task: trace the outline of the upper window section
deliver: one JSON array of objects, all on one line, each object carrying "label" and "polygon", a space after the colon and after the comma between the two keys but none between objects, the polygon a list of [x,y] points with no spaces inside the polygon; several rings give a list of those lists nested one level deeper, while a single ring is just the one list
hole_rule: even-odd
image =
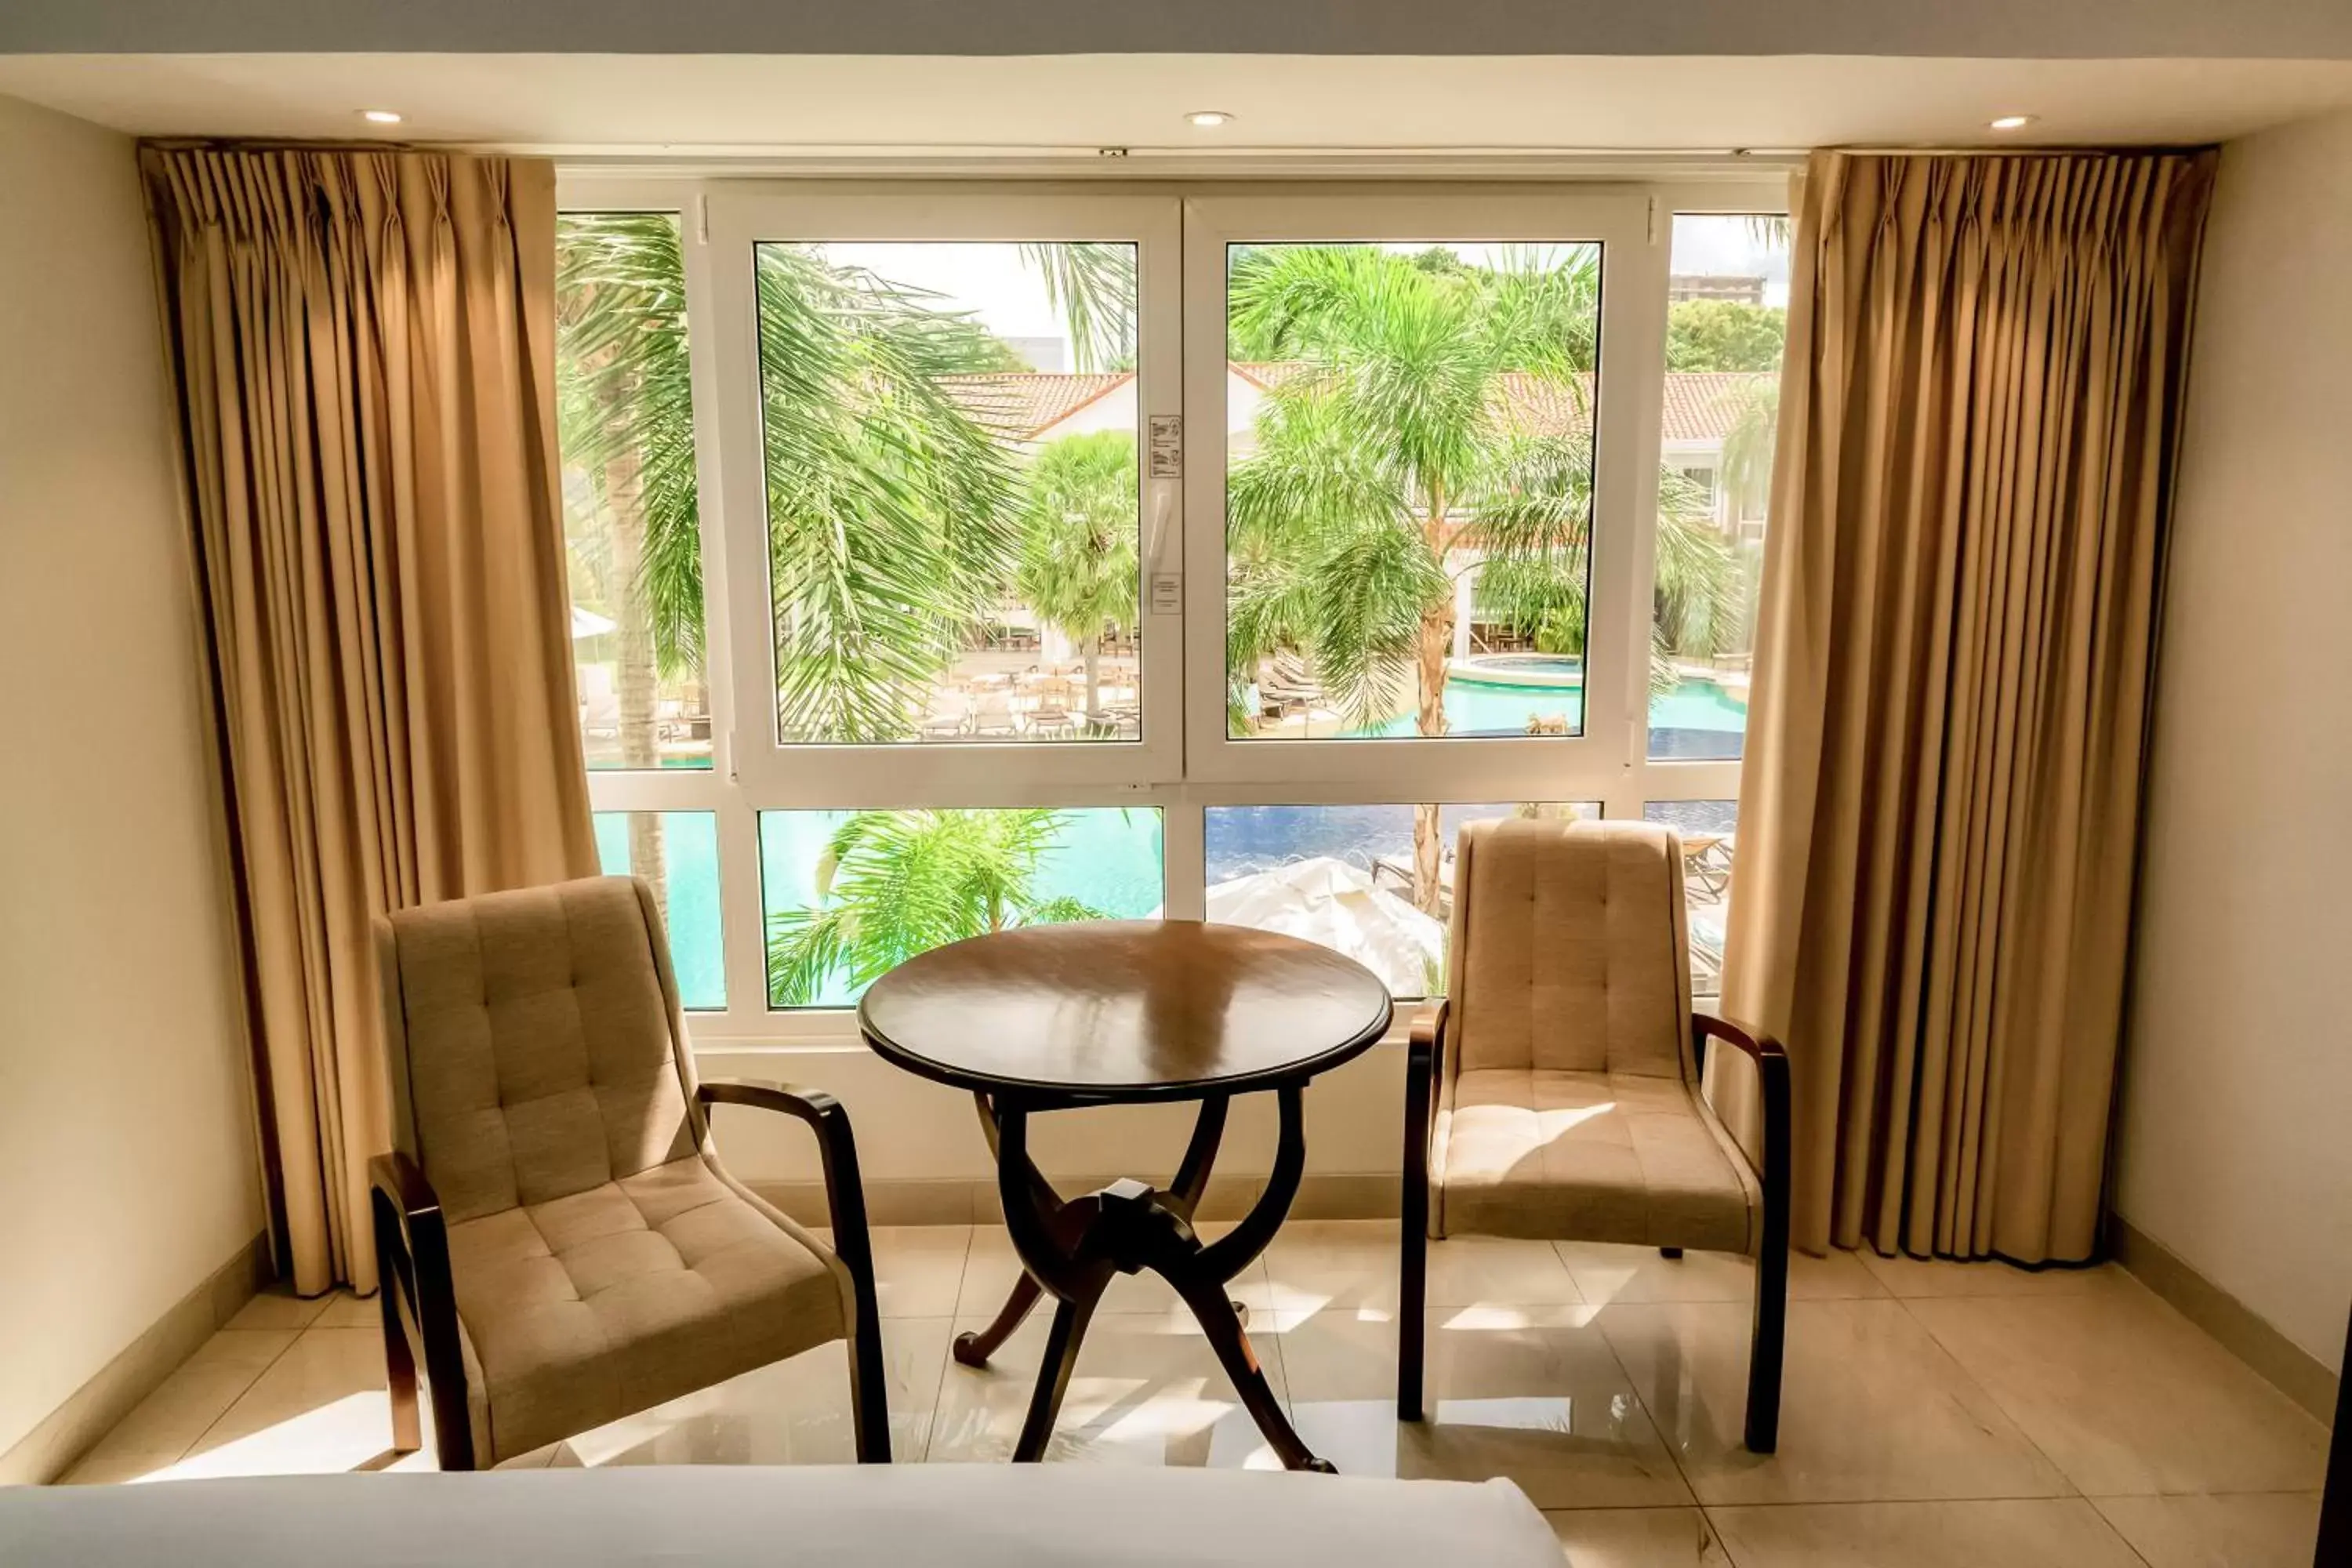
[{"label": "upper window section", "polygon": [[1749,668],[1759,590],[1789,284],[1789,219],[1775,216],[1684,214],[1673,220],[1648,752],[1656,760],[1736,760],[1743,754]]},{"label": "upper window section", "polygon": [[1227,251],[1226,733],[1235,740],[1579,735],[1582,728],[1601,268],[1599,244],[1379,243],[1232,245]]},{"label": "upper window section", "polygon": [[712,764],[695,442],[688,371],[686,295],[677,216],[664,213],[566,213],[558,220],[557,374],[563,507],[576,679],[586,760],[590,769],[709,768]]},{"label": "upper window section", "polygon": [[777,739],[783,744],[1130,742],[1139,738],[1140,496],[1135,363],[1136,252],[1128,243],[759,243],[755,268]]}]

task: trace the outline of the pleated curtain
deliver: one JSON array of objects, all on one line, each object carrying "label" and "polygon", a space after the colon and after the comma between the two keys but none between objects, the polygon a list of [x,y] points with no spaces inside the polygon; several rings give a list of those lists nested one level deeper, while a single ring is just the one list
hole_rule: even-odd
[{"label": "pleated curtain", "polygon": [[593,872],[596,868],[572,686],[555,433],[552,167],[544,162],[405,152],[148,146],[142,153],[174,374],[224,754],[271,1193],[297,1290],[373,1286],[364,1167],[389,1142],[369,924],[380,910]]},{"label": "pleated curtain", "polygon": [[2196,260],[2215,163],[2211,153],[1864,156],[1814,156],[1801,180],[1773,490],[1724,984],[1725,1007],[1780,1035],[1790,1053],[1796,1103],[1793,1240],[1810,1251],[1837,1246],[2037,1263],[2088,1259],[2097,1246],[2121,1021],[2164,526],[2180,416]]}]

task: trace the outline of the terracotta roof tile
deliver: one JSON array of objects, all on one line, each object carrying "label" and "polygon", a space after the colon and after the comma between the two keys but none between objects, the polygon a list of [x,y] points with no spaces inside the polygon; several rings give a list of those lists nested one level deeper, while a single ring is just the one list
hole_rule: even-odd
[{"label": "terracotta roof tile", "polygon": [[[1014,440],[1030,440],[1129,382],[1133,372],[1016,373],[945,377],[940,384],[980,421]],[[1668,443],[1716,443],[1727,437],[1752,395],[1776,379],[1769,372],[1668,372],[1664,377],[1664,437]],[[1533,434],[1557,434],[1589,423],[1590,378],[1561,382],[1515,372],[1501,378],[1498,413]],[[1306,362],[1234,363],[1233,372],[1262,389],[1272,391],[1313,368]]]},{"label": "terracotta roof tile", "polygon": [[941,377],[939,384],[980,422],[1019,440],[1030,439],[1133,379],[1132,371],[1099,373],[1014,373]]}]

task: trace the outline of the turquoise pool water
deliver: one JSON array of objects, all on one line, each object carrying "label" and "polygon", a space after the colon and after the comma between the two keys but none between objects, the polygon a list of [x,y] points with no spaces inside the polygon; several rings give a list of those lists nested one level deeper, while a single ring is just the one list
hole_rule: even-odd
[{"label": "turquoise pool water", "polygon": [[[1410,849],[1412,814],[1410,805],[1340,807],[1237,807],[1211,810],[1204,820],[1209,882],[1311,855],[1330,854],[1360,865]],[[1085,808],[1066,812],[1063,839],[1040,861],[1041,895],[1075,898],[1122,918],[1145,916],[1162,902],[1163,824],[1156,809]],[[661,815],[669,934],[683,1005],[698,1010],[726,1006],[716,819],[709,812],[677,812]],[[1686,680],[1672,693],[1653,699],[1649,714],[1651,755],[1692,758],[1739,756],[1746,706],[1712,681]],[[805,907],[814,897],[816,868],[846,811],[777,811],[760,814],[761,905],[769,913]],[[1449,681],[1445,708],[1455,733],[1523,734],[1530,712],[1580,721],[1580,692],[1572,688],[1533,688],[1455,679]],[[629,872],[628,813],[603,812],[593,817],[600,864],[608,874]],[[824,990],[816,1006],[853,1005],[858,994],[841,977]],[[1448,808],[1449,831],[1460,817],[1508,811],[1499,806]],[[1409,716],[1381,733],[1412,735]]]},{"label": "turquoise pool water", "polygon": [[[1581,689],[1578,686],[1542,687],[1482,681],[1457,676],[1448,679],[1444,702],[1450,733],[1464,735],[1525,735],[1530,721],[1566,718],[1570,732],[1580,732],[1582,721]],[[1738,738],[1745,729],[1746,703],[1712,681],[1686,678],[1670,693],[1652,698],[1649,715],[1653,755],[1739,755]],[[1705,751],[1666,749],[1659,743],[1660,731],[1682,731],[1724,738]],[[1414,716],[1406,712],[1374,732],[1384,738],[1410,737],[1417,731]]]}]

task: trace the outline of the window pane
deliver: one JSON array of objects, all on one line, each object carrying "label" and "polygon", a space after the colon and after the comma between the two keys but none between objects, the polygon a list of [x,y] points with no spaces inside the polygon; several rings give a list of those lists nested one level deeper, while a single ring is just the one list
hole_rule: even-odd
[{"label": "window pane", "polygon": [[1727,916],[1736,844],[1738,802],[1731,800],[1647,802],[1643,813],[1645,819],[1675,826],[1683,840],[1693,992],[1697,995],[1713,996],[1719,994]]},{"label": "window pane", "polygon": [[[1598,803],[1530,805],[1265,805],[1204,809],[1208,920],[1286,932],[1332,947],[1372,969],[1398,997],[1440,994],[1444,988],[1444,945],[1452,897],[1454,841],[1466,822],[1517,815],[1594,818],[1601,814]],[[1433,879],[1416,875],[1416,835],[1439,868]]]},{"label": "window pane", "polygon": [[1600,246],[1406,243],[1234,246],[1228,249],[1227,481],[1227,732],[1236,740],[1580,734],[1599,331]]},{"label": "window pane", "polygon": [[1759,589],[1788,289],[1790,238],[1785,216],[1678,215],[1674,221],[1663,435],[1649,754],[1659,759],[1737,759],[1742,754],[1748,675]]},{"label": "window pane", "polygon": [[1162,901],[1162,822],[1157,808],[1010,809],[762,812],[760,823],[771,1007],[852,1005],[873,978],[918,952],[999,928],[1099,918],[1143,918],[1157,915]]},{"label": "window pane", "polygon": [[562,214],[558,223],[558,411],[575,671],[587,764],[593,769],[711,766],[711,727],[704,661],[705,633],[695,456],[678,218],[673,214]]},{"label": "window pane", "polygon": [[1139,483],[1137,468],[1136,253],[1131,244],[759,244],[755,252],[779,740],[785,743],[1131,742],[1139,738]]},{"label": "window pane", "polygon": [[609,875],[636,875],[649,882],[663,913],[683,1007],[697,1010],[722,1010],[726,1005],[715,813],[705,812],[596,812],[593,818],[601,871]]}]

